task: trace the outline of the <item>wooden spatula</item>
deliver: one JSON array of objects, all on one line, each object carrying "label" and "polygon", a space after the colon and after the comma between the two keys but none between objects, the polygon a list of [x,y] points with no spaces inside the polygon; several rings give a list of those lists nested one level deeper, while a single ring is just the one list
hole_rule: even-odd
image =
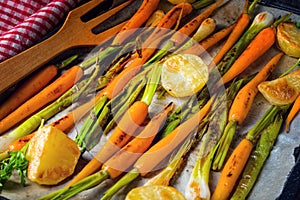
[{"label": "wooden spatula", "polygon": [[5,90],[25,77],[32,72],[48,62],[57,55],[70,48],[78,46],[97,45],[111,37],[119,31],[125,22],[124,22],[97,35],[92,33],[92,29],[131,3],[131,1],[128,1],[122,4],[87,22],[83,22],[81,19],[82,16],[105,0],[93,0],[71,11],[68,15],[65,22],[60,30],[56,34],[40,43],[1,63],[0,64],[0,94]]}]

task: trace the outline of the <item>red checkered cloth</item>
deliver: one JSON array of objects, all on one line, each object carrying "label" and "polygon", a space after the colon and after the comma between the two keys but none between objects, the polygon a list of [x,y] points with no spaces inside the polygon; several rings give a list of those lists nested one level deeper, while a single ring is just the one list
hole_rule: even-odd
[{"label": "red checkered cloth", "polygon": [[0,12],[1,10],[0,19],[0,62],[17,54],[33,45],[48,33],[52,31],[69,10],[73,8],[81,0],[0,0]]}]

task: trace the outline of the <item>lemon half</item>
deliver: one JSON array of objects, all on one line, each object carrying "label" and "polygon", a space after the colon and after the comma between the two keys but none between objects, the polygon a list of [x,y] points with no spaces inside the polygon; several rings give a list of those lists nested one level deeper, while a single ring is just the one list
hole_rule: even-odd
[{"label": "lemon half", "polygon": [[169,186],[157,185],[151,185],[147,186],[143,186],[132,189],[127,195],[125,200],[172,200],[185,200],[185,198],[179,191],[174,188]]},{"label": "lemon half", "polygon": [[189,54],[178,54],[170,57],[163,62],[161,80],[163,88],[171,95],[177,97],[183,97],[190,96],[198,92],[205,85],[207,81],[209,76],[209,72],[208,67],[200,57],[195,55]]}]

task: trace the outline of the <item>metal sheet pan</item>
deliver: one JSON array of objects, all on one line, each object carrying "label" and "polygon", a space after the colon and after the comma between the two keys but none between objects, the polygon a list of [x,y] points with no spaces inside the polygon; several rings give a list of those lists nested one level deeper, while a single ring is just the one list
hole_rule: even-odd
[{"label": "metal sheet pan", "polygon": [[[300,144],[300,116],[298,115],[292,123],[290,133],[286,134],[284,130],[282,130],[268,159],[264,166],[257,182],[249,197],[250,200],[259,199],[275,199],[280,192],[287,175],[294,163],[293,152],[294,148]],[[12,178],[6,183],[1,195],[10,199],[34,199],[64,186],[68,180],[57,186],[52,187],[40,186],[27,180],[27,187],[22,187],[19,183],[18,175],[14,174]],[[216,11],[212,17],[216,20],[219,28],[225,26],[234,22],[242,11],[244,1],[232,0]],[[255,100],[254,104],[243,126],[238,129],[240,135],[245,134],[248,129],[250,129],[257,120],[267,109],[270,106],[260,94],[259,94]],[[190,155],[185,166],[173,186],[183,193],[188,179],[193,168],[198,148],[196,148]],[[102,194],[114,181],[109,180],[94,188],[81,193],[71,199],[98,199]],[[278,50],[274,45],[272,50],[268,51],[264,56],[250,66],[248,70],[243,74],[249,74],[259,70]],[[296,62],[296,59],[286,56],[284,56],[272,77],[274,77]],[[269,11],[276,17],[281,16],[287,12],[279,9],[258,5],[253,14],[257,14],[261,11]],[[132,188],[142,184],[147,179],[139,179],[115,195],[114,199],[123,199],[125,194]],[[83,157],[87,160],[81,159],[76,171],[81,169],[86,163],[89,158],[93,155],[94,151],[91,151]],[[212,178],[212,187],[213,189],[219,173],[213,173]],[[208,53],[213,57],[221,44],[217,47],[210,49]],[[170,4],[164,2],[159,6],[162,8],[169,8]],[[296,15],[292,15],[292,19],[300,21],[300,16]],[[65,113],[60,113],[56,118],[60,116]],[[74,135],[78,128],[73,130]]]}]

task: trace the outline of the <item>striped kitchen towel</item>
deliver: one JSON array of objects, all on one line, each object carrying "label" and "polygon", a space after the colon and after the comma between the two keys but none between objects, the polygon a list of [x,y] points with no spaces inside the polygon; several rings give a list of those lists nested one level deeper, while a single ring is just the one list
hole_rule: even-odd
[{"label": "striped kitchen towel", "polygon": [[72,9],[81,0],[0,0],[0,62],[13,56],[30,47],[54,29],[57,24],[62,20],[66,13]]}]

